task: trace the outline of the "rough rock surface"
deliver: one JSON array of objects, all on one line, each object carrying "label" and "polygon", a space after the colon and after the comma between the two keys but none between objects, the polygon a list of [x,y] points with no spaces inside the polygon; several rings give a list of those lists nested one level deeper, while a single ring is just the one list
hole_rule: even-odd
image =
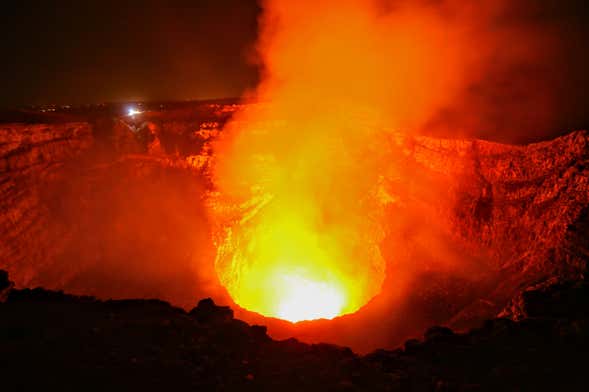
[{"label": "rough rock surface", "polygon": [[[378,350],[362,358],[346,348],[326,344],[308,345],[293,339],[277,341],[268,338],[265,327],[249,325],[233,318],[232,309],[217,306],[209,299],[202,300],[190,313],[158,300],[120,300],[100,301],[90,297],[78,297],[41,289],[11,290],[5,303],[0,303],[0,377],[3,387],[12,390],[180,390],[323,391],[328,390],[389,391],[585,390],[589,384],[584,357],[588,348],[588,313],[589,287],[584,284],[561,289],[558,294],[540,295],[524,306],[536,307],[535,317],[518,322],[507,319],[494,319],[465,334],[458,334],[445,327],[433,327],[427,330],[423,340],[409,340],[398,350]],[[575,302],[566,302],[568,297],[575,298]]]},{"label": "rough rock surface", "polygon": [[[8,270],[18,287],[44,287],[68,290],[72,292],[110,297],[158,297],[188,306],[196,295],[201,295],[209,283],[194,273],[194,260],[211,259],[211,246],[203,207],[200,201],[204,192],[204,179],[185,158],[174,156],[174,144],[164,144],[168,150],[153,151],[158,127],[167,127],[166,122],[129,124],[119,119],[104,118],[92,123],[10,124],[0,126],[0,267]],[[191,141],[193,131],[199,131],[198,122],[186,121],[184,127],[186,133],[176,138]],[[174,268],[159,263],[164,254]]]},{"label": "rough rock surface", "polygon": [[54,253],[59,251],[59,243],[55,243],[54,239],[67,234],[68,228],[56,228],[54,232],[49,231],[51,215],[50,206],[42,201],[47,185],[55,181],[68,163],[78,157],[92,145],[93,139],[90,125],[86,123],[48,124],[47,125],[11,124],[0,125],[0,261],[0,265],[11,272],[14,279],[25,285],[30,282],[37,270],[44,268]]},{"label": "rough rock surface", "polygon": [[[513,146],[481,141],[459,141],[419,137],[398,140],[397,145],[409,162],[408,167],[423,177],[435,178],[447,191],[436,199],[426,199],[431,203],[430,211],[442,225],[447,227],[451,240],[463,247],[468,254],[485,256],[493,269],[497,271],[496,282],[478,300],[455,315],[452,321],[456,326],[472,318],[489,318],[499,313],[510,298],[518,296],[527,289],[542,284],[549,286],[561,282],[582,280],[586,274],[589,260],[589,151],[589,132],[579,131],[550,141],[523,146]],[[517,309],[512,306],[510,316],[518,319]]]}]

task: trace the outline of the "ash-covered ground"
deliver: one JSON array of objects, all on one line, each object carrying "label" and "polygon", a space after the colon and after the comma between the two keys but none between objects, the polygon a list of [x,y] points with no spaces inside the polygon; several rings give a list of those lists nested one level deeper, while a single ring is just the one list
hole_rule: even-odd
[{"label": "ash-covered ground", "polygon": [[[407,390],[586,389],[582,355],[587,351],[587,262],[589,258],[589,134],[577,131],[556,139],[522,147],[477,140],[455,140],[391,133],[389,148],[400,175],[384,178],[383,187],[400,202],[389,208],[390,225],[380,249],[387,260],[387,277],[381,294],[355,314],[331,320],[292,324],[255,315],[234,305],[215,277],[211,228],[203,198],[211,186],[208,170],[210,143],[238,106],[230,102],[184,104],[169,110],[149,106],[133,117],[109,108],[12,113],[0,127],[0,264],[17,286],[8,294],[6,277],[0,307],[3,381],[18,388],[155,389],[198,386],[213,389],[308,389]],[[327,342],[350,347],[364,357],[336,346],[272,340],[261,327],[251,327],[233,318],[231,312],[206,301],[190,312],[200,298],[213,297],[217,303],[231,305],[239,319],[268,326],[268,334],[275,339],[294,337],[309,343]],[[412,229],[411,221],[430,221],[428,232]],[[430,184],[445,191],[432,196]],[[100,298],[70,296],[50,290]]]}]

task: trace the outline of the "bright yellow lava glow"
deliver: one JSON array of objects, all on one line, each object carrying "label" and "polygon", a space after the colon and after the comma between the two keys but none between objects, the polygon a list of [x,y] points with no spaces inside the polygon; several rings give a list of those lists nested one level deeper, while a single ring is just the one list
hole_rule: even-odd
[{"label": "bright yellow lava glow", "polygon": [[312,281],[296,276],[285,276],[283,279],[285,292],[283,297],[280,301],[277,315],[280,318],[294,322],[323,318],[332,319],[340,314],[344,303],[344,295],[336,288],[326,283]]},{"label": "bright yellow lava glow", "polygon": [[384,264],[377,245],[371,242],[370,230],[363,231],[357,227],[327,224],[316,215],[316,210],[308,204],[301,204],[284,196],[279,200],[275,199],[251,213],[228,229],[218,248],[216,269],[221,282],[239,306],[266,316],[275,317],[293,322],[320,319],[332,319],[338,316],[355,312],[379,292],[384,275]]}]

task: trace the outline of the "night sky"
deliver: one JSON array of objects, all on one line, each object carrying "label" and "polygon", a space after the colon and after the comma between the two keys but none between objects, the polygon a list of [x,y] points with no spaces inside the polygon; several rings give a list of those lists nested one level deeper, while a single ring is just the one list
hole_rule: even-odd
[{"label": "night sky", "polygon": [[3,3],[0,18],[0,42],[2,86],[0,93],[0,106],[47,103],[92,103],[108,101],[181,99],[195,99],[239,96],[245,88],[255,86],[257,79],[257,69],[247,63],[245,53],[256,39],[258,8],[255,0],[131,1],[90,0],[86,1],[12,1]]},{"label": "night sky", "polygon": [[[128,1],[12,1],[3,3],[0,18],[0,42],[2,86],[0,90],[0,109],[29,104],[71,104],[142,100],[176,100],[236,97],[257,84],[258,70],[246,60],[257,35],[257,18],[261,10],[256,0]],[[588,1],[583,0],[518,0],[507,3],[511,5],[499,23],[519,27],[524,31],[550,32],[558,43],[558,51],[543,64],[528,64],[524,67],[501,69],[488,77],[485,85],[472,86],[470,101],[477,101],[484,110],[479,117],[494,132],[508,128],[529,128],[547,136],[555,129],[589,128],[589,35]],[[529,103],[542,94],[550,94],[556,115],[553,121],[535,121]],[[452,110],[442,120],[451,124]],[[435,4],[446,0],[422,0]]]}]

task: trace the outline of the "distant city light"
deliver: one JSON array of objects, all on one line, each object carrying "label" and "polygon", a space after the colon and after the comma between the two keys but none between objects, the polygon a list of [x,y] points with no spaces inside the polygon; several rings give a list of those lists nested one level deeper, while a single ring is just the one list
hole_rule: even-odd
[{"label": "distant city light", "polygon": [[143,113],[135,108],[129,108],[128,111],[128,116],[134,116],[137,114]]}]

